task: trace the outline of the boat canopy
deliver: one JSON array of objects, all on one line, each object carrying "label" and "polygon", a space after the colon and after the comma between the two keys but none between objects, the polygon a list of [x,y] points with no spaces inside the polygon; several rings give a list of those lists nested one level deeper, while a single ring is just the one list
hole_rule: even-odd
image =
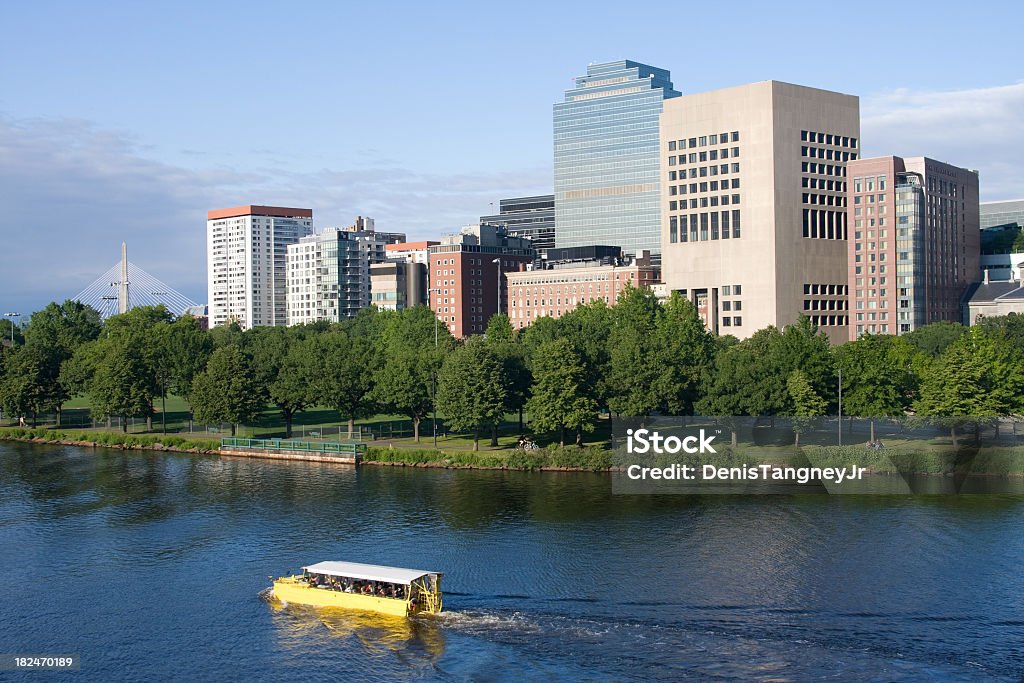
[{"label": "boat canopy", "polygon": [[333,561],[323,561],[303,568],[305,572],[363,580],[384,582],[408,585],[417,579],[427,575],[441,575],[439,572],[356,563]]}]

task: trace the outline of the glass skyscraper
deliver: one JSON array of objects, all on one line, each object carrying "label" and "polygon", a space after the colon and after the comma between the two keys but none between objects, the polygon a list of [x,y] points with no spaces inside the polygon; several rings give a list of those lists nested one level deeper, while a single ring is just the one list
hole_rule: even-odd
[{"label": "glass skyscraper", "polygon": [[554,151],[555,243],[557,247],[600,245],[618,245],[629,255],[645,249],[657,255],[661,253],[659,119],[664,99],[679,96],[670,80],[669,71],[630,61],[588,65],[587,76],[576,77],[576,87],[565,92],[565,101],[554,105]]}]

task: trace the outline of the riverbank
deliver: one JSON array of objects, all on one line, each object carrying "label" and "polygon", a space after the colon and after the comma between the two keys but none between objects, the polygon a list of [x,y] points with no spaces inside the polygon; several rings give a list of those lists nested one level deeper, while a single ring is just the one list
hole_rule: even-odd
[{"label": "riverbank", "polygon": [[[900,448],[866,452],[861,446],[831,447],[810,446],[779,460],[780,453],[772,454],[772,461],[781,464],[843,467],[855,465],[865,467],[870,474],[908,473],[938,476],[965,474],[1011,477],[1024,477],[1024,447],[992,447],[956,452],[926,447],[919,449]],[[591,446],[551,446],[527,452],[515,450],[477,451],[449,451],[433,449],[369,445],[361,464],[370,466],[529,471],[611,471],[615,469],[614,454],[609,450]],[[0,429],[0,439],[42,444],[176,452],[207,455],[222,455],[219,440],[215,439],[153,434],[128,434],[117,432],[72,432],[41,428],[36,429],[12,427]],[[725,459],[739,462],[745,458],[739,453]]]},{"label": "riverbank", "polygon": [[[361,464],[388,467],[417,467],[532,471],[609,471],[612,466],[612,452],[595,447],[550,447],[528,452],[518,451],[461,452],[418,448],[398,448],[369,446]],[[117,449],[165,451],[210,455],[220,455],[220,440],[191,438],[171,435],[129,434],[114,432],[88,432],[74,433],[49,429],[11,428],[0,428],[0,439],[42,444],[113,448]]]}]

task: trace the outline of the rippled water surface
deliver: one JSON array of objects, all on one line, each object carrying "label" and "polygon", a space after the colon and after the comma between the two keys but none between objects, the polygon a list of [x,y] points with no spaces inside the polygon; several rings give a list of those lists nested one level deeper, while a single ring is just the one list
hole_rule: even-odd
[{"label": "rippled water surface", "polygon": [[[1011,495],[892,497],[816,496],[752,497],[613,496],[607,476],[574,473],[539,474],[386,468],[346,469],[330,465],[0,444],[0,563],[6,588],[0,612],[0,652],[81,653],[82,671],[62,676],[94,680],[357,680],[361,679],[494,680],[1020,680],[1024,672],[1024,497]],[[276,604],[259,598],[269,578],[327,558],[443,570],[447,613],[436,619],[402,620]]]}]

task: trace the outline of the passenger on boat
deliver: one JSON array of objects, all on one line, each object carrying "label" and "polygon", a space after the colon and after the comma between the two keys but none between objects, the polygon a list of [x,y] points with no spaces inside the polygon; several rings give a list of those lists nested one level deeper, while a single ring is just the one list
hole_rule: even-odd
[{"label": "passenger on boat", "polygon": [[372,583],[369,582],[364,585],[362,589],[362,593],[365,594],[372,595],[374,593]]}]

